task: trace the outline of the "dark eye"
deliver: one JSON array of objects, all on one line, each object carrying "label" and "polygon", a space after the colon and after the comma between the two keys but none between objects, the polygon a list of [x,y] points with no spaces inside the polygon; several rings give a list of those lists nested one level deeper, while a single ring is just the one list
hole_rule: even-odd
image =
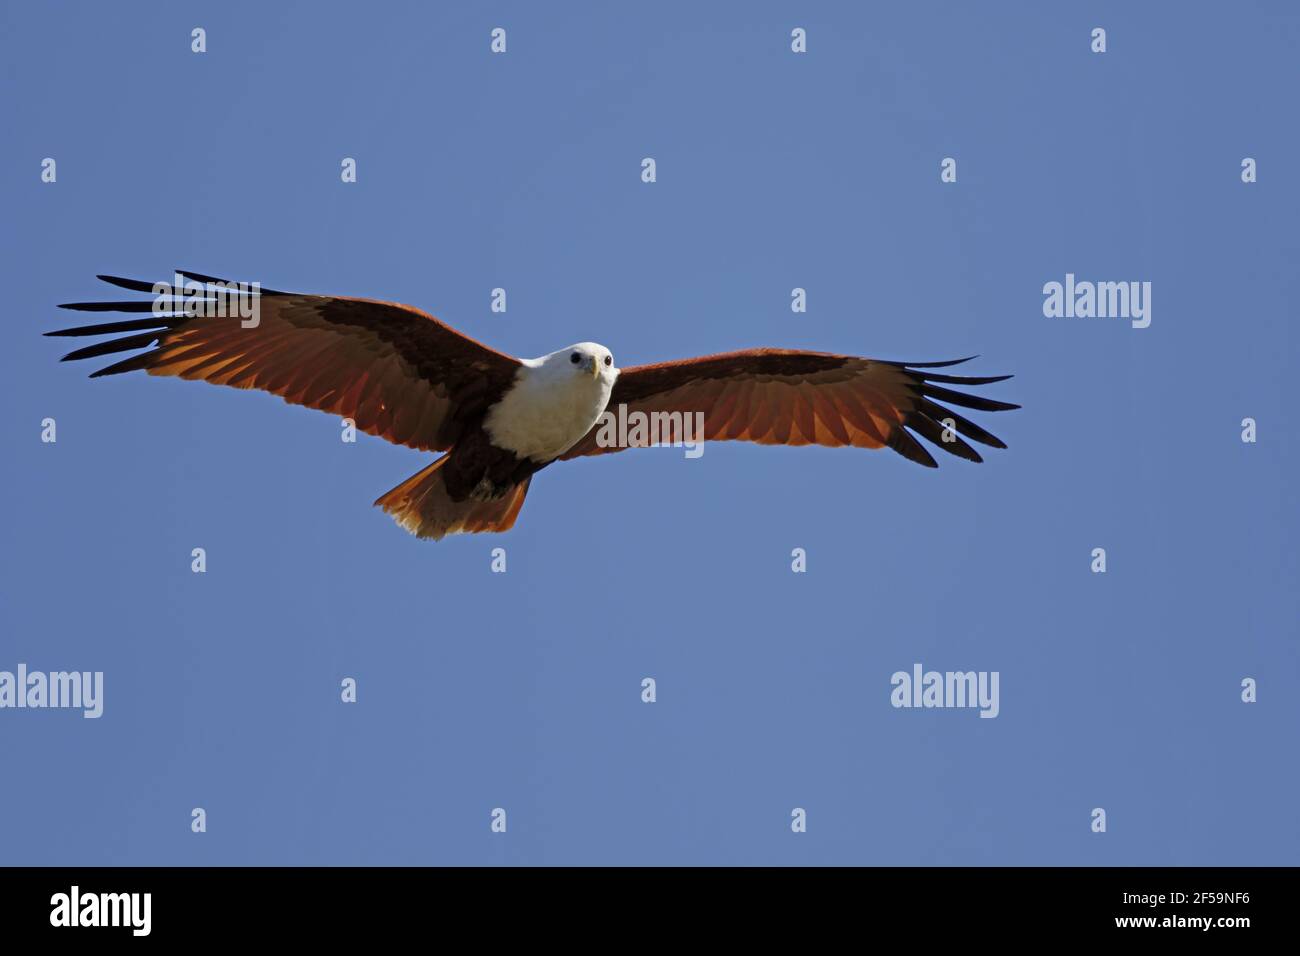
[{"label": "dark eye", "polygon": [[604,360],[605,367],[612,366],[612,356],[607,355]]},{"label": "dark eye", "polygon": [[580,353],[576,352],[571,354],[570,359],[572,364],[578,364],[581,358]]}]

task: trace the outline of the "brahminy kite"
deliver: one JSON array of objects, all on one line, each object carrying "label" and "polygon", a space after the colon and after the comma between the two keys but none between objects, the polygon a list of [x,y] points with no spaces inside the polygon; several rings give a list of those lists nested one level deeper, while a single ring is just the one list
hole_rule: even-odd
[{"label": "brahminy kite", "polygon": [[182,271],[169,298],[160,295],[165,285],[99,275],[100,280],[129,290],[155,293],[152,300],[70,303],[60,307],[88,311],[151,312],[150,317],[51,331],[53,336],[125,335],[72,351],[63,361],[155,347],[91,373],[94,377],[136,370],[270,392],[294,403],[353,420],[356,428],[392,442],[444,455],[375,501],[403,527],[422,538],[440,539],[448,534],[507,531],[515,522],[534,474],[554,462],[649,444],[645,436],[600,426],[606,413],[657,415],[666,425],[657,444],[680,444],[695,420],[703,425],[695,441],[743,440],[762,444],[886,447],[923,466],[936,467],[936,461],[911,431],[956,457],[979,463],[981,456],[959,436],[996,448],[1007,447],[997,437],[938,402],[988,412],[1020,407],[944,387],[986,385],[1010,378],[959,376],[933,371],[965,361],[908,363],[798,350],[753,349],[619,369],[605,346],[585,341],[534,359],[517,359],[471,339],[415,307],[378,300],[286,293]]}]

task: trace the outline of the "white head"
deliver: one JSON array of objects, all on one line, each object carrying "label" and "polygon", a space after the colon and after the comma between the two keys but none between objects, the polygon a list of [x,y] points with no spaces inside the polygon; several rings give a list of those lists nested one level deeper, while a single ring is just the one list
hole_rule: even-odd
[{"label": "white head", "polygon": [[590,342],[582,342],[554,352],[528,363],[543,377],[555,383],[570,381],[577,379],[611,387],[620,370],[614,366],[612,353],[602,345]]},{"label": "white head", "polygon": [[605,410],[619,372],[608,349],[595,343],[583,342],[538,358],[522,360],[522,366],[514,384],[486,414],[484,426],[494,445],[540,462],[551,461],[578,442],[597,422]]}]

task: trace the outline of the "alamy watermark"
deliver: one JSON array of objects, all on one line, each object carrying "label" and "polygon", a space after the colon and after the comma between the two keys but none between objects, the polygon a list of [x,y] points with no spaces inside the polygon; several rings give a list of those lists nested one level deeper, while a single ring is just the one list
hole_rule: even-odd
[{"label": "alamy watermark", "polygon": [[18,663],[16,672],[0,671],[0,708],[27,708],[36,709],[47,708],[82,709],[84,719],[100,718],[103,711],[103,672],[29,672],[25,663]]},{"label": "alamy watermark", "polygon": [[182,312],[196,317],[211,318],[237,317],[241,319],[241,328],[256,328],[260,323],[260,282],[246,283],[242,282],[196,281],[176,272],[172,283],[158,282],[153,284],[152,292],[155,297],[152,310],[155,317]]},{"label": "alamy watermark", "polygon": [[953,672],[923,671],[922,663],[915,663],[911,672],[898,671],[891,676],[891,705],[896,708],[978,708],[980,718],[996,718],[1000,712],[999,693],[999,672]]},{"label": "alamy watermark", "polygon": [[704,451],[704,412],[628,411],[626,404],[620,403],[615,410],[606,410],[597,422],[596,444],[602,448],[621,448],[663,446],[686,448],[685,457],[691,459],[700,458]]},{"label": "alamy watermark", "polygon": [[50,925],[56,927],[130,927],[134,936],[148,936],[151,931],[151,893],[83,893],[78,885],[72,885],[69,893],[56,893],[51,898]]},{"label": "alamy watermark", "polygon": [[1066,273],[1065,282],[1049,281],[1043,287],[1043,315],[1050,318],[1115,318],[1130,319],[1133,328],[1147,328],[1151,323],[1151,281],[1094,282],[1090,281],[1076,281],[1074,273]]}]

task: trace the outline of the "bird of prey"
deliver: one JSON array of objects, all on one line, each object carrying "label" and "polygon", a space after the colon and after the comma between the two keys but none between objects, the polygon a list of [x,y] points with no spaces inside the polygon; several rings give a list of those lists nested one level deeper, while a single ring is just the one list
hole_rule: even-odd
[{"label": "bird of prey", "polygon": [[[886,447],[923,466],[937,467],[933,457],[911,432],[947,453],[978,463],[983,459],[961,436],[993,448],[1007,447],[991,433],[940,403],[987,412],[1020,407],[944,387],[987,385],[1011,376],[960,376],[934,371],[963,361],[909,363],[816,352],[761,348],[618,369],[608,348],[585,341],[534,359],[518,359],[476,341],[412,306],[369,299],[289,293],[226,282],[196,273],[177,272],[187,289],[201,284],[204,298],[186,297],[179,287],[166,299],[156,284],[108,276],[99,279],[128,290],[154,293],[151,300],[68,303],[63,308],[96,312],[150,313],[149,317],[62,329],[45,333],[56,336],[122,335],[68,353],[65,361],[149,348],[92,373],[92,378],[135,370],[270,392],[285,400],[349,419],[364,432],[420,450],[445,453],[374,502],[415,536],[438,539],[453,533],[504,532],[514,525],[534,474],[554,462],[651,444],[642,433],[603,429],[606,413],[658,415],[665,424],[657,444],[680,444],[693,419],[701,424],[695,441],[742,440],[761,444]],[[256,324],[212,307],[212,289],[232,290],[241,307],[256,306]]]}]

